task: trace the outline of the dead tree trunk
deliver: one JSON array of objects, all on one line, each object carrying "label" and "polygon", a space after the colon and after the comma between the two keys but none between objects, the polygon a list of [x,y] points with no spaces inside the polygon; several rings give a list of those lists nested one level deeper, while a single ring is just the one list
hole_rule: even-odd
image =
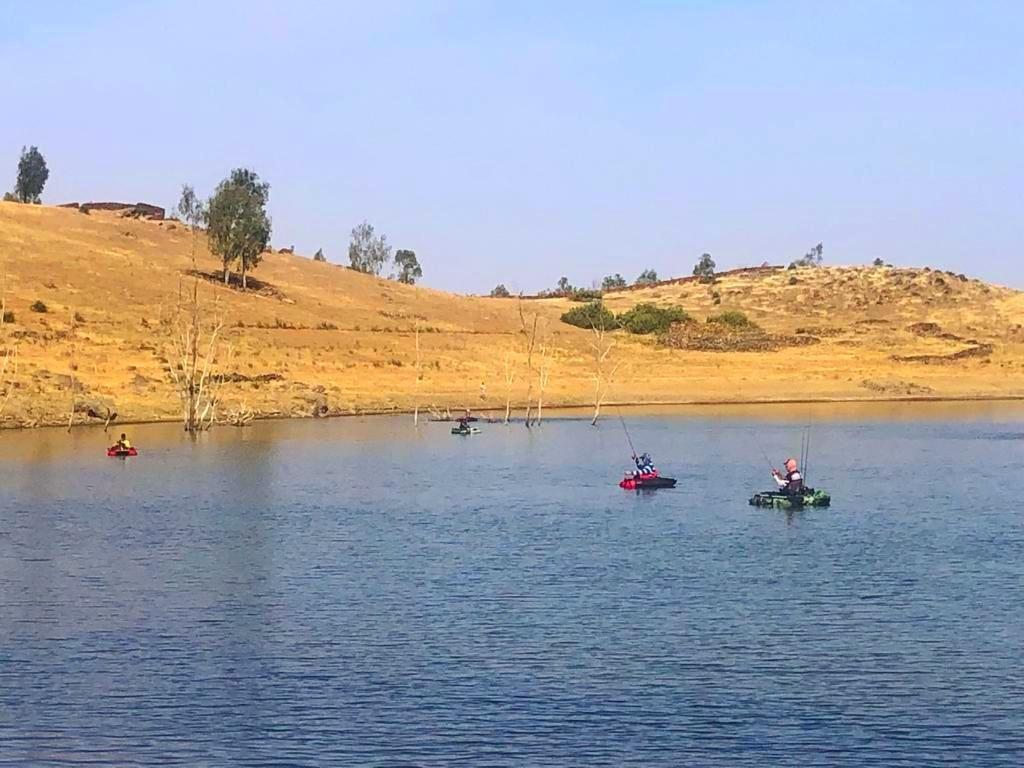
[{"label": "dead tree trunk", "polygon": [[544,394],[550,379],[552,360],[549,349],[546,345],[542,345],[540,351],[540,360],[538,368],[538,391],[536,424],[541,425],[543,414]]},{"label": "dead tree trunk", "polygon": [[536,348],[537,340],[539,316],[537,312],[533,313],[532,323],[528,323],[523,310],[522,301],[520,296],[518,308],[521,324],[521,331],[524,335],[525,343],[527,375],[527,384],[525,424],[527,428],[531,428],[531,414],[534,378],[536,374],[534,366],[534,352]]},{"label": "dead tree trunk", "polygon": [[603,327],[592,326],[593,336],[591,343],[594,367],[592,375],[594,382],[594,413],[591,424],[596,425],[600,415],[601,407],[621,362],[611,361],[611,354],[615,344],[614,338],[609,337],[609,331]]},{"label": "dead tree trunk", "polygon": [[[17,370],[17,346],[5,346],[2,358],[0,362],[0,387],[3,393],[0,397],[0,416],[5,411],[16,386]],[[4,330],[7,313],[6,306],[6,273],[0,285],[0,333]],[[7,334],[3,334],[5,342]]]},{"label": "dead tree trunk", "polygon": [[420,327],[418,323],[415,327],[415,368],[414,397],[414,426],[418,427],[419,395],[420,383],[423,377],[422,370],[420,338]]},{"label": "dead tree trunk", "polygon": [[508,425],[510,422],[511,406],[512,390],[516,375],[513,357],[513,350],[510,349],[505,352],[504,361],[504,378],[506,386],[506,407],[505,411],[504,424]]},{"label": "dead tree trunk", "polygon": [[219,373],[220,364],[230,359],[231,349],[229,345],[222,353],[221,337],[225,322],[215,311],[208,313],[199,300],[198,279],[194,277],[192,288],[183,294],[180,290],[177,304],[169,324],[173,354],[168,367],[181,401],[184,431],[195,433],[209,429],[216,419],[220,388],[222,383]]}]

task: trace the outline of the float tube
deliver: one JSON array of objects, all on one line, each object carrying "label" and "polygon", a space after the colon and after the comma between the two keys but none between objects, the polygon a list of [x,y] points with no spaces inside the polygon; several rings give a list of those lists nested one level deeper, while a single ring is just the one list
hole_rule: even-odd
[{"label": "float tube", "polygon": [[120,449],[114,446],[107,449],[107,457],[133,457],[138,455],[138,450],[134,447],[126,449]]},{"label": "float tube", "polygon": [[797,509],[805,507],[829,507],[831,499],[827,491],[805,488],[801,495],[792,495],[779,491],[767,491],[755,494],[749,499],[749,504],[754,506],[781,509]]},{"label": "float tube", "polygon": [[619,483],[619,487],[628,490],[634,490],[664,488],[671,488],[675,487],[677,481],[673,478],[665,477],[660,476],[656,471],[655,473],[642,474],[638,476],[633,474],[628,475]]}]

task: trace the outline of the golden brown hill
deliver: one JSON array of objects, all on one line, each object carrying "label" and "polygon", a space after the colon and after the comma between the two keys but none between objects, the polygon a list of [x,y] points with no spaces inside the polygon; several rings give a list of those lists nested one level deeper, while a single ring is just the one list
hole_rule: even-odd
[{"label": "golden brown hill", "polygon": [[[623,402],[715,402],[913,397],[1016,397],[1024,395],[1024,294],[948,273],[893,268],[820,268],[795,270],[754,270],[723,276],[713,286],[689,280],[609,294],[605,303],[618,313],[640,302],[682,306],[697,319],[726,310],[742,310],[774,343],[719,350],[687,336],[671,348],[654,339],[616,332],[606,368],[617,368],[608,399]],[[513,400],[522,404],[530,383],[536,396],[537,374],[528,374],[519,300],[460,296],[391,282],[291,254],[271,254],[254,274],[266,288],[246,292],[204,281],[202,295],[219,301],[235,353],[224,390],[224,410],[246,407],[262,415],[310,416],[315,410],[343,413],[429,407],[505,408],[506,358],[514,371]],[[106,213],[0,203],[0,269],[5,275],[6,306],[14,318],[0,329],[4,349],[16,351],[17,369],[3,419],[7,425],[66,423],[73,404],[112,404],[121,421],[178,418],[179,404],[167,372],[168,336],[161,324],[191,266],[189,231],[180,223],[143,221]],[[586,405],[594,400],[592,333],[562,324],[558,318],[572,303],[562,298],[521,302],[528,324],[539,315],[534,368],[548,360],[547,404]],[[198,268],[212,272],[219,266],[202,246]],[[417,385],[415,327],[420,326],[421,377]]]}]

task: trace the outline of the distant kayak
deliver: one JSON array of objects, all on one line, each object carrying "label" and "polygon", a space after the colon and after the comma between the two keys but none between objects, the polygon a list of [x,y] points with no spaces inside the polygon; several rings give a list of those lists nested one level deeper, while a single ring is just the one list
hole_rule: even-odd
[{"label": "distant kayak", "polygon": [[107,457],[133,457],[138,455],[137,449],[133,447],[126,449],[115,447],[107,448]]},{"label": "distant kayak", "polygon": [[635,490],[665,488],[674,488],[677,482],[674,478],[664,477],[656,473],[640,475],[627,475],[619,484],[620,488],[631,490]]},{"label": "distant kayak", "polygon": [[829,494],[825,491],[805,488],[803,494],[789,494],[779,491],[768,491],[757,493],[749,500],[749,505],[781,509],[788,509],[808,507],[829,507],[831,499]]}]

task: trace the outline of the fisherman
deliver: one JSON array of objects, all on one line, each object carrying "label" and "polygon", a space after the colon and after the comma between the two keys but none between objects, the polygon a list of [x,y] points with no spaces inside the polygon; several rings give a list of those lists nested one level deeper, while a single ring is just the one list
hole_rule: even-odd
[{"label": "fisherman", "polygon": [[792,458],[788,458],[785,463],[786,474],[784,475],[774,468],[772,470],[772,475],[779,487],[779,490],[789,495],[797,495],[802,493],[804,489],[803,478],[798,468],[796,460]]},{"label": "fisherman", "polygon": [[634,476],[651,475],[656,473],[656,469],[649,454],[645,453],[638,457],[634,454],[633,458],[637,467],[637,472],[634,473]]},{"label": "fisherman", "polygon": [[118,450],[122,450],[126,451],[131,449],[131,443],[127,438],[125,433],[122,433],[120,437],[115,446]]}]

